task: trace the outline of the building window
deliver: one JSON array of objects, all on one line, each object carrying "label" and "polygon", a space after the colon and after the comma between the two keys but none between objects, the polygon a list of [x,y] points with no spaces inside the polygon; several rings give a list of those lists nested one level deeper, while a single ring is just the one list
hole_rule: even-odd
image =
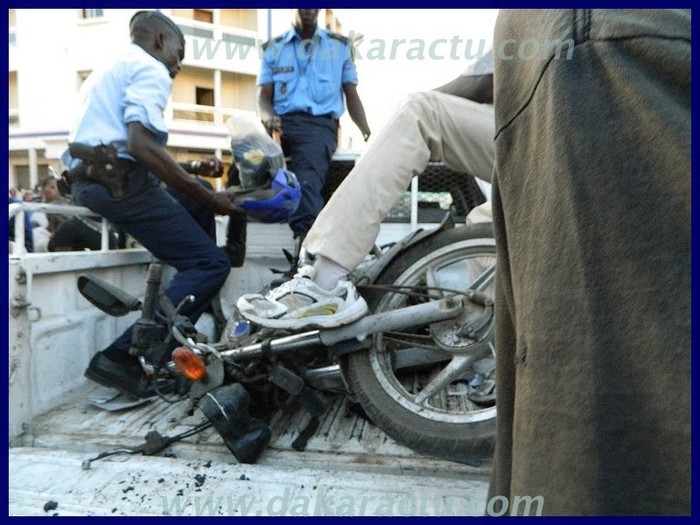
[{"label": "building window", "polygon": [[202,22],[209,23],[213,23],[213,12],[209,10],[193,9],[193,19]]},{"label": "building window", "polygon": [[208,88],[196,87],[196,103],[199,105],[214,106],[214,89]]},{"label": "building window", "polygon": [[[196,87],[196,104],[199,106],[207,106],[214,107],[214,90],[210,88]],[[196,112],[196,119],[200,121],[205,121],[214,122],[214,116],[213,112]]]},{"label": "building window", "polygon": [[83,19],[91,19],[100,18],[104,16],[104,10],[102,9],[82,9],[81,11],[81,15]]}]

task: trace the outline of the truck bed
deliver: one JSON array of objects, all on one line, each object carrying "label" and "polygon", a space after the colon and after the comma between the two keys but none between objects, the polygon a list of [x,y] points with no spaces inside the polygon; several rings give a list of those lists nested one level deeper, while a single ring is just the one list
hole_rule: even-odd
[{"label": "truck bed", "polygon": [[[93,462],[89,471],[81,468],[84,461],[110,449],[140,446],[151,429],[169,437],[193,428],[205,419],[199,411],[189,415],[187,403],[169,404],[159,399],[140,406],[112,412],[95,407],[88,399],[105,393],[81,375],[95,351],[104,347],[136,319],[135,314],[120,318],[107,317],[78,294],[75,281],[83,273],[90,273],[141,298],[150,254],[140,249],[104,252],[74,252],[18,255],[10,258],[9,439],[9,514],[13,516],[207,515],[260,516],[293,515],[484,515],[490,471],[489,463],[467,465],[421,456],[395,442],[369,422],[350,411],[344,397],[325,397],[326,409],[319,429],[301,453],[290,446],[307,422],[304,412],[276,414],[271,423],[273,441],[254,466],[239,464],[213,428],[174,444],[157,456],[117,455]],[[273,276],[269,268],[287,268],[279,247],[291,248],[287,225],[250,225],[247,264],[233,270],[221,294],[225,314],[239,294],[261,289]],[[401,239],[408,224],[389,224],[382,232],[386,242]]]},{"label": "truck bed", "polygon": [[375,515],[484,515],[490,469],[489,463],[467,465],[421,456],[395,442],[368,421],[350,411],[344,396],[325,396],[326,409],[319,429],[301,453],[290,446],[308,419],[303,411],[275,414],[271,422],[272,442],[255,465],[239,464],[212,428],[174,444],[157,456],[116,455],[93,462],[87,471],[82,468],[83,461],[107,450],[136,447],[142,443],[147,432],[155,430],[168,437],[190,429],[206,420],[199,410],[189,413],[187,401],[171,405],[158,398],[136,407],[115,411],[98,408],[87,399],[106,394],[105,390],[88,384],[72,392],[65,403],[36,418],[20,445],[9,450],[9,515],[107,516],[112,515],[229,515],[241,516],[320,515],[370,516]]}]

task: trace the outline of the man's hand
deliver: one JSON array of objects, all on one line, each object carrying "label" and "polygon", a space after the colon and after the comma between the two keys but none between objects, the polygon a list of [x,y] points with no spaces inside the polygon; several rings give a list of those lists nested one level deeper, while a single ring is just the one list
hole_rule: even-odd
[{"label": "man's hand", "polygon": [[267,132],[271,135],[276,131],[281,137],[282,131],[282,123],[280,115],[273,115],[268,118],[264,119],[262,122]]},{"label": "man's hand", "polygon": [[233,201],[225,192],[214,192],[207,189],[196,179],[188,175],[185,167],[179,163],[157,142],[153,133],[138,122],[133,122],[128,125],[128,149],[131,155],[144,167],[150,171],[169,186],[184,193],[193,199],[206,205],[216,213],[224,215],[241,216],[245,214]]},{"label": "man's hand", "polygon": [[233,196],[224,191],[220,192],[211,192],[210,206],[216,214],[223,215],[228,215],[240,219],[245,218],[245,212],[234,203]]}]

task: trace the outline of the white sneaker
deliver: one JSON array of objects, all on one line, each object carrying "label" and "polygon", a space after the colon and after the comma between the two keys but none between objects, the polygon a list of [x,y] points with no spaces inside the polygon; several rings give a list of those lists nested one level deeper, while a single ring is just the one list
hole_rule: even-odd
[{"label": "white sneaker", "polygon": [[291,280],[270,291],[266,295],[252,294],[241,296],[237,302],[237,307],[241,315],[250,321],[265,327],[296,330],[311,327],[331,328],[348,324],[364,316],[368,311],[367,304],[350,281],[340,281],[335,289],[328,291],[317,286],[312,279],[315,272],[312,266],[303,266]]}]

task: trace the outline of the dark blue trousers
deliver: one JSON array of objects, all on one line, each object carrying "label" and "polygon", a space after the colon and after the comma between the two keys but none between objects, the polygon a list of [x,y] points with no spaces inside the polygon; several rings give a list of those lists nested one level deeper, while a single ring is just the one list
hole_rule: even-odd
[{"label": "dark blue trousers", "polygon": [[[212,239],[216,240],[216,228],[215,215],[209,207],[193,199],[189,196],[182,192],[173,188],[168,187],[166,191],[181,205],[184,207],[189,214],[204,230]],[[197,181],[205,188],[213,191],[213,186],[207,181],[203,179],[197,178]]]},{"label": "dark blue trousers", "polygon": [[296,175],[300,183],[302,191],[299,207],[290,219],[289,223],[295,237],[304,237],[312,225],[316,217],[324,205],[322,193],[324,187],[332,156],[337,146],[338,120],[328,116],[313,116],[301,113],[282,115],[282,145],[285,156],[291,158],[287,165],[288,169]]},{"label": "dark blue trousers", "polygon": [[[187,295],[192,294],[195,298],[194,302],[186,304],[180,312],[194,323],[205,310],[225,282],[230,270],[229,260],[208,234],[176,200],[160,187],[158,179],[140,167],[129,175],[129,196],[119,199],[115,198],[101,185],[86,181],[79,181],[73,184],[71,190],[75,203],[90,208],[132,236],[162,262],[175,268],[177,273],[164,291],[175,306]],[[118,349],[128,351],[131,345],[131,327],[111,344]]]}]

